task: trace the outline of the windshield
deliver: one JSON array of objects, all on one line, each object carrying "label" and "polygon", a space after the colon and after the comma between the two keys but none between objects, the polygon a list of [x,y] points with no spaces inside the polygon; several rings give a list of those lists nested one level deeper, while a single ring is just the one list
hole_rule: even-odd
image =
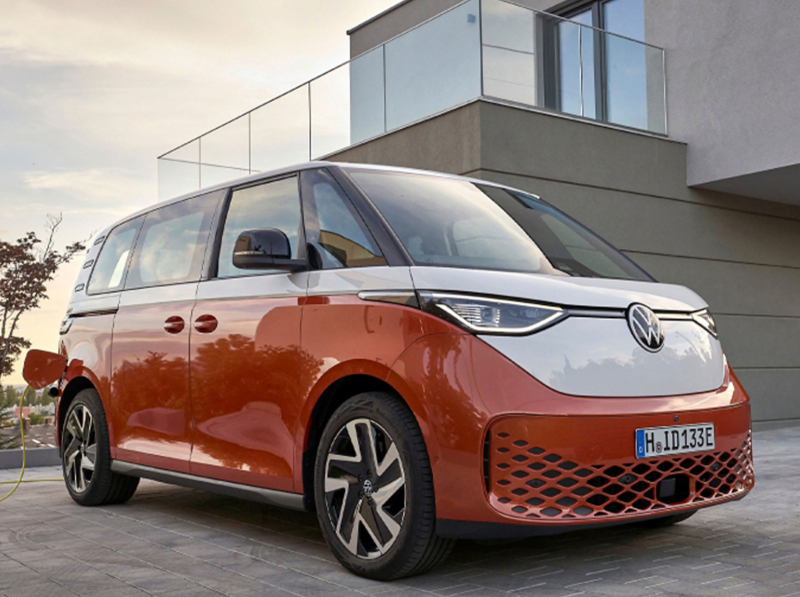
[{"label": "windshield", "polygon": [[610,245],[564,214],[534,196],[502,188],[432,175],[360,169],[348,169],[349,174],[369,197],[397,235],[416,265],[459,267],[563,275],[642,280],[652,280],[644,271]]}]

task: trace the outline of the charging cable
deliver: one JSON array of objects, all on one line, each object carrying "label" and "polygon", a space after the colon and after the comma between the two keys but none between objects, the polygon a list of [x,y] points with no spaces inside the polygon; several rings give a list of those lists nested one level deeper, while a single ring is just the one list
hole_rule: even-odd
[{"label": "charging cable", "polygon": [[22,448],[22,466],[19,478],[15,481],[0,481],[0,485],[14,484],[14,487],[4,496],[0,498],[0,503],[11,497],[22,483],[50,482],[63,481],[63,478],[39,479],[23,480],[26,462],[26,453],[24,433],[24,427],[22,413],[24,398],[30,386],[27,386],[21,397],[19,407],[19,419]]}]

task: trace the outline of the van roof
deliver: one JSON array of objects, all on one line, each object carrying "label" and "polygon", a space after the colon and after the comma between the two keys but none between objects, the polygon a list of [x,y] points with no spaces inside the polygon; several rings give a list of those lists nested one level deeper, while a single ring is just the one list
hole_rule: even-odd
[{"label": "van roof", "polygon": [[108,231],[129,220],[168,205],[193,197],[219,190],[242,185],[304,170],[325,167],[333,167],[345,169],[368,169],[384,171],[412,173],[430,175],[478,183],[487,185],[507,187],[504,185],[484,180],[452,174],[434,171],[395,166],[341,162],[319,161],[312,161],[282,168],[258,173],[189,192],[154,204],[141,209],[120,219],[104,229],[98,236],[105,235]]}]

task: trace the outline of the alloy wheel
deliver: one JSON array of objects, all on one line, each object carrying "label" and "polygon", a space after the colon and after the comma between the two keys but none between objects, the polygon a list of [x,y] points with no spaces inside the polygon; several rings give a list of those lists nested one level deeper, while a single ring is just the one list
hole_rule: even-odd
[{"label": "alloy wheel", "polygon": [[93,477],[96,459],[97,447],[97,440],[94,419],[89,409],[82,404],[78,404],[69,414],[65,427],[63,459],[66,479],[72,491],[79,494],[86,491]]},{"label": "alloy wheel", "polygon": [[386,553],[395,542],[402,528],[406,507],[406,477],[404,467],[396,444],[387,431],[373,420],[365,418],[359,418],[347,422],[339,431],[332,442],[326,458],[324,486],[325,504],[330,521],[339,539],[351,554],[364,559],[374,559]]}]

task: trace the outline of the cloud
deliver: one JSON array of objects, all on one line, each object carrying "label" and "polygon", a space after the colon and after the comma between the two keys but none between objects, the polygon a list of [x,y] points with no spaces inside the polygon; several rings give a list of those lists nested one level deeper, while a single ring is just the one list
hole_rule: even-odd
[{"label": "cloud", "polygon": [[[348,59],[347,29],[393,5],[396,0],[191,0],[102,0],[0,0],[0,238],[16,238],[28,230],[42,231],[47,212],[65,214],[58,241],[63,245],[86,238],[120,217],[157,201],[157,156]],[[48,290],[51,298],[39,310],[26,316],[22,331],[37,347],[54,348],[58,341],[58,322],[66,307],[77,266],[70,264]],[[18,372],[2,383],[21,382]]]},{"label": "cloud", "polygon": [[122,170],[118,168],[93,168],[87,170],[65,171],[28,171],[22,173],[23,180],[30,189],[37,189],[56,190],[71,196],[81,201],[100,205],[119,204],[120,198],[142,197],[152,193],[152,188],[133,172]]}]

